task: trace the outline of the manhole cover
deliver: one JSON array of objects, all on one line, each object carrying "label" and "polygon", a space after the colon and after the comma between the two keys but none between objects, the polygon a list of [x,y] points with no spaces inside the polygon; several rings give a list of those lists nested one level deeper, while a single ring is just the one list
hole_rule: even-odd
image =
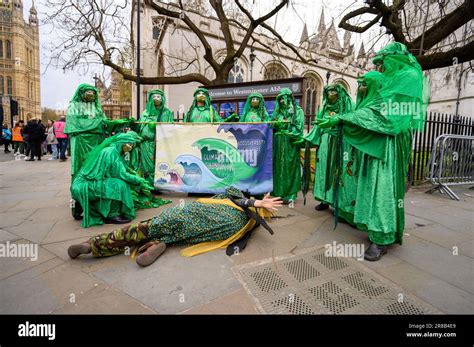
[{"label": "manhole cover", "polygon": [[349,258],[327,257],[324,253],[324,249],[318,249],[303,254],[266,260],[234,267],[233,270],[246,289],[256,300],[261,311],[265,313],[278,314],[429,314],[441,313],[439,311],[403,289],[363,266],[356,259]]}]

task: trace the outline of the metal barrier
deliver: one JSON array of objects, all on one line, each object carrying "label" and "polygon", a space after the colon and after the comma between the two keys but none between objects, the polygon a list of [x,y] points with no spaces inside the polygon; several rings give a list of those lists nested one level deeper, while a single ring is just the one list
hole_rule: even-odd
[{"label": "metal barrier", "polygon": [[429,174],[427,178],[435,187],[431,188],[427,193],[432,193],[437,190],[448,195],[452,200],[459,200],[459,198],[449,186],[469,184],[474,184],[474,136],[469,136],[444,134],[437,137],[434,143],[431,155],[427,167],[429,170]]}]

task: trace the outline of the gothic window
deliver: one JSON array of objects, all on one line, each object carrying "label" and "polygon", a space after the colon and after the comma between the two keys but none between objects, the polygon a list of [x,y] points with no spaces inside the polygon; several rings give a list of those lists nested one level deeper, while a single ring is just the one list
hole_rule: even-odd
[{"label": "gothic window", "polygon": [[287,71],[279,64],[271,63],[265,67],[264,78],[264,80],[284,79],[289,77]]},{"label": "gothic window", "polygon": [[304,84],[305,108],[305,113],[311,116],[316,115],[319,107],[320,100],[320,96],[322,92],[322,85],[320,81],[316,76],[310,74],[305,76]]},{"label": "gothic window", "polygon": [[8,59],[12,59],[12,45],[10,40],[6,40],[6,58]]},{"label": "gothic window", "polygon": [[2,76],[0,76],[0,95],[2,95],[3,97],[4,91],[4,77]]},{"label": "gothic window", "polygon": [[0,58],[3,58],[3,40],[0,40]]},{"label": "gothic window", "polygon": [[7,77],[7,95],[13,95],[13,82],[11,77]]},{"label": "gothic window", "polygon": [[229,73],[228,78],[228,83],[240,83],[244,82],[244,71],[240,63],[236,63],[238,64],[235,64]]}]

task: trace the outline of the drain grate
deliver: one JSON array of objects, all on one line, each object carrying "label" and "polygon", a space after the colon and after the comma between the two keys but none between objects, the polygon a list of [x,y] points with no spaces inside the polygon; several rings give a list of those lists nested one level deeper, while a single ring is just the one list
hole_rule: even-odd
[{"label": "drain grate", "polygon": [[314,313],[308,305],[297,295],[289,295],[287,298],[283,298],[272,302],[273,307],[279,309],[283,306],[286,312],[281,313],[298,314],[304,314],[309,315]]},{"label": "drain grate", "polygon": [[323,284],[309,289],[310,293],[311,293],[315,296],[316,300],[320,301],[329,311],[331,313],[339,314],[359,304],[359,302],[346,293],[337,285],[331,281]]},{"label": "drain grate", "polygon": [[288,272],[292,274],[300,283],[306,280],[314,278],[320,275],[320,273],[306,261],[303,259],[296,259],[298,260],[291,261],[284,264]]},{"label": "drain grate", "polygon": [[[282,257],[277,260],[272,259],[234,267],[234,271],[244,286],[257,301],[261,312],[279,314],[355,314],[359,313],[380,314],[427,314],[440,313],[439,311],[372,271],[362,266],[360,262],[350,258],[325,257],[324,250],[319,249],[295,256]],[[397,302],[402,297],[403,301]]]},{"label": "drain grate", "polygon": [[376,281],[372,279],[369,279],[370,282],[364,280],[364,274],[360,272],[356,272],[346,276],[342,277],[344,281],[345,281],[351,285],[355,288],[362,292],[367,296],[371,298],[376,297],[384,293],[388,293],[388,289],[383,286],[376,286]]},{"label": "drain grate", "polygon": [[421,310],[414,306],[405,302],[395,302],[395,303],[388,305],[387,308],[388,313],[393,314],[403,314],[407,315],[416,314],[421,314],[425,313],[421,311]]},{"label": "drain grate", "polygon": [[265,292],[276,291],[281,289],[287,287],[287,284],[280,277],[276,272],[269,267],[267,267],[260,271],[250,274],[261,291]]},{"label": "drain grate", "polygon": [[312,257],[327,268],[331,270],[339,270],[348,267],[348,264],[344,261],[339,258],[335,257],[326,257],[324,253],[320,253]]}]

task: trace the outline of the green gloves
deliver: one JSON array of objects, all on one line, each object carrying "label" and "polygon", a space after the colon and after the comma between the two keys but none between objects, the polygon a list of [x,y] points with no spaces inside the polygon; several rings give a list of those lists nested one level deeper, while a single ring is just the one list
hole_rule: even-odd
[{"label": "green gloves", "polygon": [[338,117],[336,115],[325,120],[320,121],[316,120],[315,122],[319,128],[329,128],[337,126],[341,121],[342,120]]}]

